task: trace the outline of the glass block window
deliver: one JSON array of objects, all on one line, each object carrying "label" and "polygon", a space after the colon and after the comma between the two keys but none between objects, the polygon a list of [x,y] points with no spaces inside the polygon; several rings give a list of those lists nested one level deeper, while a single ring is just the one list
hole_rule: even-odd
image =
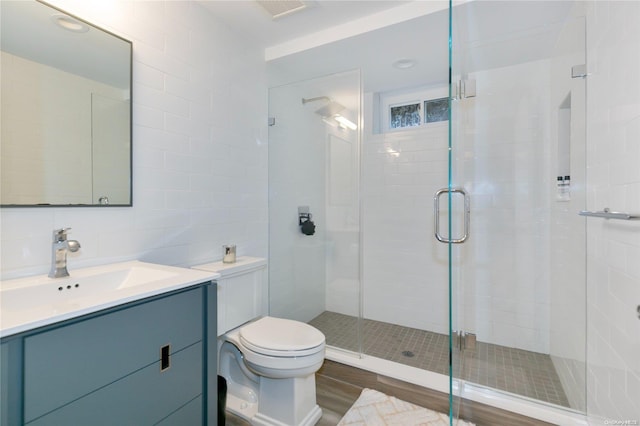
[{"label": "glass block window", "polygon": [[439,99],[428,100],[424,102],[425,118],[425,123],[429,123],[443,121],[447,121],[449,118],[449,98],[441,98]]},{"label": "glass block window", "polygon": [[405,105],[391,106],[390,109],[390,128],[394,129],[417,126],[420,126],[421,122],[421,118],[420,103],[414,103]]}]

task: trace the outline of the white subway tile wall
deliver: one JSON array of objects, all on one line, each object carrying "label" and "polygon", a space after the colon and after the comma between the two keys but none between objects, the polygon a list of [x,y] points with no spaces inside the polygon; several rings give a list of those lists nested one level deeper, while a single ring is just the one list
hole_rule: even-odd
[{"label": "white subway tile wall", "polygon": [[[435,191],[447,185],[447,123],[437,123],[430,126],[403,131],[377,134],[367,133],[364,138],[362,168],[363,238],[363,313],[365,318],[441,333],[448,333],[448,304],[447,245],[437,243],[433,237],[433,195]],[[372,101],[370,96],[365,98],[365,104]],[[365,110],[373,111],[367,106]]]},{"label": "white subway tile wall", "polygon": [[[352,114],[353,119],[359,115],[360,85],[360,71],[349,71],[272,88],[270,88],[269,115],[275,118],[275,125],[269,128],[270,144],[269,154],[270,314],[307,322],[327,310],[357,315],[359,306],[359,210],[358,187],[359,165],[358,132],[327,125],[315,111],[326,105],[326,101],[318,100],[303,104],[300,99],[326,96],[343,105],[351,105],[341,113]],[[301,232],[298,220],[298,209],[307,205],[316,227],[314,235],[305,235]]]},{"label": "white subway tile wall", "polygon": [[[547,187],[550,204],[550,294],[550,311],[549,346],[550,354],[571,408],[584,412],[586,408],[586,270],[586,250],[585,219],[577,215],[577,211],[584,210],[586,202],[585,188],[586,158],[586,79],[572,78],[570,70],[573,66],[586,63],[585,54],[586,48],[584,3],[579,2],[574,5],[571,18],[567,19],[555,44],[551,59],[550,114],[550,172]],[[570,175],[570,197],[559,197],[556,175]]]},{"label": "white subway tile wall", "polygon": [[73,227],[69,237],[81,241],[82,250],[69,256],[69,269],[122,260],[131,259],[185,266],[222,258],[222,244],[236,244],[240,255],[267,256],[267,92],[263,52],[245,41],[196,2],[160,1],[129,1],[87,2],[79,0],[55,0],[52,4],[133,41],[133,208],[35,208],[1,209],[1,259],[3,279],[36,273],[45,273],[49,269],[51,232],[56,227]]},{"label": "white subway tile wall", "polygon": [[[482,96],[464,101],[459,108],[466,108],[465,118],[478,130],[458,143],[454,186],[465,186],[472,199],[471,234],[468,242],[454,248],[455,287],[465,290],[456,294],[457,315],[464,315],[466,331],[475,332],[480,341],[549,354],[549,268],[540,266],[549,264],[549,155],[543,155],[549,144],[549,60],[544,60],[478,72],[473,77]],[[366,134],[363,146],[363,246],[364,314],[365,318],[448,334],[448,282],[447,245],[437,242],[433,236],[433,196],[437,190],[447,186],[448,123],[435,123],[424,128],[379,134]],[[443,215],[440,232],[446,233],[446,220]],[[446,196],[442,196],[442,211],[446,210]]]},{"label": "white subway tile wall", "polygon": [[[600,210],[606,207],[619,211],[640,212],[640,77],[640,1],[598,1],[587,3],[587,93],[587,209]],[[640,421],[640,322],[637,311],[640,301],[640,236],[638,222],[627,222],[589,218],[587,222],[587,304],[588,325],[587,334],[587,409],[591,424],[615,424],[611,421]]]}]

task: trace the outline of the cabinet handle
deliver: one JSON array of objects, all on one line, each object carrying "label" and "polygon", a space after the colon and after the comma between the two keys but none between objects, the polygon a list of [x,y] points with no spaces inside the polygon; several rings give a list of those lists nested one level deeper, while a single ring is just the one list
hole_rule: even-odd
[{"label": "cabinet handle", "polygon": [[168,344],[164,346],[160,349],[161,355],[160,371],[163,372],[169,369],[170,367],[170,358],[171,348],[170,344]]}]

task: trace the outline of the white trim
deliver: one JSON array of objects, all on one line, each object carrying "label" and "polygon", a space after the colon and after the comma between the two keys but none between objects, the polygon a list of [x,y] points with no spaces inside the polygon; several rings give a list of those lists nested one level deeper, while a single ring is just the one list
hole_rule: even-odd
[{"label": "white trim", "polygon": [[[381,133],[390,133],[415,129],[447,122],[445,121],[426,123],[424,121],[426,115],[424,102],[448,97],[448,86],[431,86],[429,87],[415,88],[407,90],[379,93],[379,120],[380,124],[379,128]],[[395,128],[390,127],[390,107],[414,104],[416,103],[420,104],[421,124],[418,126],[411,126]]]},{"label": "white trim", "polygon": [[327,44],[399,23],[422,16],[448,9],[448,2],[440,0],[433,1],[415,1],[390,9],[380,12],[317,32],[293,39],[283,43],[265,48],[265,61],[269,61]]}]

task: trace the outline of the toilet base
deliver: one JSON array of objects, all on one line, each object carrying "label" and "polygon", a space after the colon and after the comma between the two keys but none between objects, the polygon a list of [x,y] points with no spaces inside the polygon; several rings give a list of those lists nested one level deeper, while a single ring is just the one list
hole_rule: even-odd
[{"label": "toilet base", "polygon": [[254,418],[258,410],[258,404],[249,402],[232,394],[228,394],[226,404],[226,411],[227,411],[249,422]]},{"label": "toilet base", "polygon": [[232,413],[248,421],[253,425],[262,426],[314,426],[322,416],[322,411],[316,402],[315,383],[315,375],[311,374],[305,377],[284,379],[278,379],[260,378],[259,395],[257,402],[249,401],[235,394],[236,386],[230,386],[230,391],[227,396],[227,410]]},{"label": "toilet base", "polygon": [[[258,413],[258,403],[249,403],[246,401],[232,395],[228,395],[226,410],[231,413],[249,422],[253,425],[264,426],[292,426],[270,417],[262,413]],[[297,426],[313,426],[319,421],[322,416],[322,409],[316,404],[300,422]]]},{"label": "toilet base", "polygon": [[[319,421],[322,416],[322,411],[318,405],[316,404],[308,414],[296,426],[313,426]],[[269,417],[261,413],[257,413],[251,420],[252,425],[263,426],[289,426],[277,420]]]}]

